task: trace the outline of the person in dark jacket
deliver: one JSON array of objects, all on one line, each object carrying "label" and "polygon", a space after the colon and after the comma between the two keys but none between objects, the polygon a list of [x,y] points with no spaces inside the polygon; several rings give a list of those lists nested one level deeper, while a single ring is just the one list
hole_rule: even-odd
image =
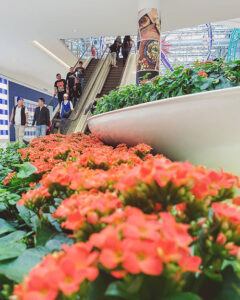
[{"label": "person in dark jacket", "polygon": [[131,50],[133,42],[130,36],[128,35],[127,34],[124,38],[124,40],[122,46],[123,63],[123,67],[124,66],[127,60],[129,54]]},{"label": "person in dark jacket", "polygon": [[73,102],[73,106],[74,108],[78,100],[81,96],[82,92],[81,88],[81,84],[78,79],[77,77],[75,80],[75,82],[73,96],[72,104]]},{"label": "person in dark jacket", "polygon": [[116,40],[117,44],[117,55],[116,59],[119,60],[120,50],[122,46],[122,40],[121,36],[117,36]]},{"label": "person in dark jacket", "polygon": [[116,68],[118,67],[117,64],[116,59],[117,61],[117,53],[118,47],[118,43],[115,39],[115,41],[110,47],[109,46],[112,60],[112,67]]},{"label": "person in dark jacket", "polygon": [[83,66],[83,62],[81,60],[79,63],[79,66],[75,69],[76,75],[81,87],[81,94],[82,92],[84,87],[84,83],[85,69]]},{"label": "person in dark jacket", "polygon": [[28,113],[27,106],[26,108],[23,104],[24,99],[21,97],[17,97],[17,104],[13,109],[10,120],[10,125],[14,125],[15,131],[15,138],[16,142],[22,143],[23,141],[25,129],[28,125]]},{"label": "person in dark jacket", "polygon": [[72,66],[67,74],[66,79],[67,85],[67,89],[69,96],[69,100],[72,100],[73,96],[73,90],[75,82],[76,74],[76,72],[75,72],[73,67]]},{"label": "person in dark jacket", "polygon": [[47,127],[50,125],[50,116],[49,109],[43,105],[45,104],[45,98],[39,98],[38,103],[39,106],[36,108],[32,125],[33,126],[34,126],[36,122],[36,134],[37,138],[42,137],[40,136],[45,136],[46,134]]}]

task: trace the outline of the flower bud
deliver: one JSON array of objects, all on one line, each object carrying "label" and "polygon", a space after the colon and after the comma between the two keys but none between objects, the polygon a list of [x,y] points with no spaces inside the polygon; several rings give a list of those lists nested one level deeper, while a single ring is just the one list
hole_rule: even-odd
[{"label": "flower bud", "polygon": [[199,219],[197,223],[198,223],[199,226],[203,226],[206,222],[206,218],[204,217],[200,219]]},{"label": "flower bud", "polygon": [[231,239],[232,237],[232,231],[230,230],[228,230],[225,235],[226,235],[226,237],[227,239]]},{"label": "flower bud", "polygon": [[225,231],[227,231],[229,229],[229,225],[227,221],[223,221],[225,222],[222,222],[221,228]]},{"label": "flower bud", "polygon": [[208,248],[212,247],[212,241],[208,239],[207,241],[206,239],[206,245]]},{"label": "flower bud", "polygon": [[216,242],[220,245],[224,245],[225,244],[227,240],[226,236],[222,233],[219,233],[216,239]]}]

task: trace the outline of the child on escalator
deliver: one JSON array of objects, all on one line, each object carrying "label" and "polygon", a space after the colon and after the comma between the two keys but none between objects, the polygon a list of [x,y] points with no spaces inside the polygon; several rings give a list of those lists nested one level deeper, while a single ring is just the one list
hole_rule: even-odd
[{"label": "child on escalator", "polygon": [[66,127],[68,118],[69,118],[73,110],[74,110],[72,102],[68,98],[68,94],[65,93],[64,96],[64,101],[62,101],[60,112],[61,119],[60,128],[60,133],[63,134],[64,134]]}]

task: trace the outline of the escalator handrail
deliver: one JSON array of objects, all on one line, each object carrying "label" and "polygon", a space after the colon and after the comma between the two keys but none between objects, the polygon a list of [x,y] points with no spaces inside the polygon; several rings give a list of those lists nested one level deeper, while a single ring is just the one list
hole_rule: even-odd
[{"label": "escalator handrail", "polygon": [[121,76],[119,82],[119,86],[121,84],[125,71],[129,60],[130,58],[132,48],[133,50],[133,45],[134,45],[134,49],[136,52],[135,44],[133,43],[134,44],[132,45],[128,55],[127,60],[125,63]]},{"label": "escalator handrail", "polygon": [[53,95],[46,107],[48,108],[52,103],[54,101],[55,97],[55,95]]},{"label": "escalator handrail", "polygon": [[[72,122],[77,120],[82,112],[82,108],[84,107],[81,107],[78,112],[76,116],[72,119],[70,115],[69,121],[70,120]],[[108,49],[109,51],[109,47],[107,45],[98,63],[100,63],[105,54]],[[98,72],[93,83],[92,84],[93,87],[95,83],[98,78],[99,75],[102,69],[103,68],[99,68]],[[102,65],[102,67],[103,67],[106,61],[107,55]],[[87,89],[89,84],[90,84],[90,81],[89,81],[86,86],[85,89]],[[89,93],[92,91],[90,90],[87,95],[86,98],[87,100]],[[96,67],[97,69],[97,66]]]}]

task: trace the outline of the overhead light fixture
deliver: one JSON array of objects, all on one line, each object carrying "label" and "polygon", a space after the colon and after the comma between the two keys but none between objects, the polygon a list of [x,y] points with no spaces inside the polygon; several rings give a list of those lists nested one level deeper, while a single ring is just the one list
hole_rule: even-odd
[{"label": "overhead light fixture", "polygon": [[62,60],[54,54],[40,43],[37,41],[33,41],[32,43],[37,47],[40,49],[55,60],[56,61],[63,65],[65,67],[69,69],[71,67]]}]

